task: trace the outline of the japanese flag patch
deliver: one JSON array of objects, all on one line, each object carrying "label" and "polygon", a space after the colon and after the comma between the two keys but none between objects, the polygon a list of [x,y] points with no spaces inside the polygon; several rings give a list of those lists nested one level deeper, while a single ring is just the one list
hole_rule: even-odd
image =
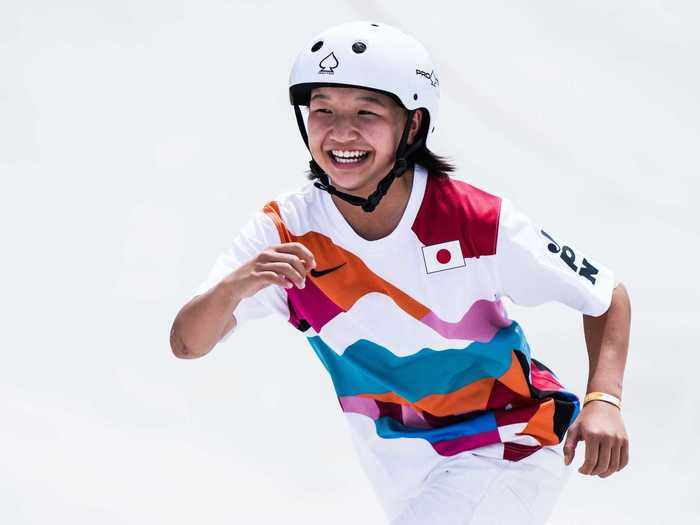
[{"label": "japanese flag patch", "polygon": [[422,247],[423,254],[426,270],[428,274],[444,270],[465,266],[464,258],[461,249],[459,240],[455,240]]}]

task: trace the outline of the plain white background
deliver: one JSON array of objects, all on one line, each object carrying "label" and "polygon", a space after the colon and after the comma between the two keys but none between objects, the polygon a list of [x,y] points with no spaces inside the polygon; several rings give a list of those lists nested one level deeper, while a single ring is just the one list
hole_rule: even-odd
[{"label": "plain white background", "polygon": [[[625,423],[630,437],[630,464],[607,480],[574,472],[552,517],[551,524],[692,522],[698,519],[699,417],[697,332],[699,223],[694,207],[699,187],[700,102],[698,5],[690,1],[449,2],[385,1],[304,2],[268,1],[9,1],[0,6],[0,216],[2,227],[2,362],[0,366],[0,515],[3,523],[143,524],[308,523],[383,523],[383,516],[358,463],[328,375],[300,333],[274,316],[251,322],[201,360],[177,360],[170,352],[168,337],[171,323],[245,220],[273,196],[304,185],[308,156],[297,130],[287,93],[288,74],[297,52],[325,27],[357,18],[390,23],[419,38],[433,54],[441,71],[442,107],[435,151],[451,157],[460,169],[454,176],[512,200],[557,238],[565,238],[612,268],[628,288],[632,302],[632,333],[623,393]],[[523,325],[535,356],[556,371],[564,385],[583,396],[588,363],[580,313],[558,303],[523,309],[509,304],[509,314]],[[584,447],[580,442],[574,464],[583,463]]]}]

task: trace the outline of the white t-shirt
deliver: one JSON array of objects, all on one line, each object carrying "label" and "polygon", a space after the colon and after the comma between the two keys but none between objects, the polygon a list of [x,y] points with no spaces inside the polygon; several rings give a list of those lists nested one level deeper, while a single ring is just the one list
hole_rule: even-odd
[{"label": "white t-shirt", "polygon": [[[421,165],[415,167],[410,198],[398,226],[386,237],[369,241],[356,234],[328,194],[309,182],[297,191],[280,194],[254,215],[235,238],[230,249],[220,256],[195,295],[206,291],[239,266],[255,257],[265,247],[283,242],[301,242],[315,255],[317,276],[307,274],[305,289],[271,285],[240,302],[234,313],[238,323],[276,313],[303,333],[331,376],[339,404],[345,415],[363,467],[379,493],[395,496],[415,491],[431,470],[459,454],[475,453],[517,461],[547,446],[561,451],[564,434],[580,411],[579,397],[564,388],[550,368],[533,358],[522,327],[508,316],[501,299],[504,295],[517,304],[533,306],[555,300],[588,315],[599,316],[608,310],[615,282],[612,271],[549,228],[543,230],[505,198],[498,197],[455,177],[429,177]],[[548,462],[553,454],[542,454]]]}]

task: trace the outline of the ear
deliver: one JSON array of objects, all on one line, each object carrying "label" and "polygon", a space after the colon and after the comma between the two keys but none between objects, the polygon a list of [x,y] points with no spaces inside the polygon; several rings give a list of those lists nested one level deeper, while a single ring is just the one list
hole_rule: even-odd
[{"label": "ear", "polygon": [[420,129],[422,121],[423,113],[423,109],[418,109],[413,115],[411,125],[409,132],[409,135],[407,139],[407,144],[412,144],[416,135]]}]

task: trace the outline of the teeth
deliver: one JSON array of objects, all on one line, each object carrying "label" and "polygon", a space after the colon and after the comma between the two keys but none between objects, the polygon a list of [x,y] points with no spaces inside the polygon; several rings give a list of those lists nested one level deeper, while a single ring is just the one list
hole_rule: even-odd
[{"label": "teeth", "polygon": [[366,155],[368,153],[365,151],[360,151],[358,150],[354,151],[332,150],[332,154],[336,157],[347,158],[358,158]]},{"label": "teeth", "polygon": [[356,150],[349,151],[341,150],[332,150],[331,153],[336,162],[345,164],[352,163],[357,163],[368,155],[368,152],[364,151]]}]

